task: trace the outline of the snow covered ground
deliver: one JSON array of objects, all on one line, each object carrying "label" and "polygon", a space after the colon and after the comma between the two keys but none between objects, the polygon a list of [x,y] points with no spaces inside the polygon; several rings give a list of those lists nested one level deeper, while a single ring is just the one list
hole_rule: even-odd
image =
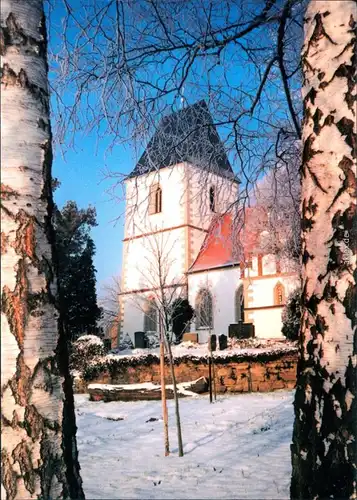
[{"label": "snow covered ground", "polygon": [[268,499],[289,498],[290,466],[290,446],[293,422],[293,391],[279,391],[272,393],[251,393],[218,397],[216,402],[210,405],[207,396],[180,400],[185,457],[178,457],[173,400],[168,400],[171,456],[163,457],[163,427],[160,401],[116,402],[90,402],[87,395],[75,395],[78,431],[79,456],[86,497],[92,499]]}]

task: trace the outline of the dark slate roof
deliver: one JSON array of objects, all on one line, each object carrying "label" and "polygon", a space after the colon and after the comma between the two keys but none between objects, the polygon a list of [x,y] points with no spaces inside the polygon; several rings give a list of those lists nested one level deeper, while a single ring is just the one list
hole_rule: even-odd
[{"label": "dark slate roof", "polygon": [[186,161],[200,167],[222,175],[231,177],[233,173],[232,169],[206,103],[202,100],[194,104],[162,119],[156,131],[134,169],[128,177],[133,177]]}]

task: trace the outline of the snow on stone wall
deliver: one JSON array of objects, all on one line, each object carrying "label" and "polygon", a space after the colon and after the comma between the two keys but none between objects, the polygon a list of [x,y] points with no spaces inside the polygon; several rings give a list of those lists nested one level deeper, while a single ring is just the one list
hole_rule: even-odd
[{"label": "snow on stone wall", "polygon": [[[216,382],[218,392],[234,392],[267,391],[294,387],[296,379],[297,348],[291,345],[286,346],[255,349],[232,349],[214,353]],[[160,366],[158,349],[150,351],[126,355],[108,355],[87,366],[80,378],[76,378],[75,392],[86,392],[88,383],[121,384],[160,383]],[[208,348],[202,353],[202,347],[193,350],[178,349],[174,352],[175,374],[178,383],[189,382],[202,377],[208,377]],[[172,383],[169,365],[165,363],[165,378],[167,383]]]}]

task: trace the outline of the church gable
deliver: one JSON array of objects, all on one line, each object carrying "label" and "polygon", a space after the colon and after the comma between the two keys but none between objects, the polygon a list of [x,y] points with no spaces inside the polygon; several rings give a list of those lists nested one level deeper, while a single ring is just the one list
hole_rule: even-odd
[{"label": "church gable", "polygon": [[239,262],[234,257],[233,253],[232,236],[232,218],[230,214],[224,214],[224,215],[216,217],[212,222],[202,246],[194,262],[188,272],[193,272],[231,265],[237,264]]},{"label": "church gable", "polygon": [[222,215],[218,215],[212,222],[202,246],[194,262],[188,272],[197,272],[201,270],[207,270],[220,267],[250,264],[254,254],[258,259],[260,234],[259,231],[255,230],[252,221],[257,217],[264,218],[265,214],[262,209],[254,207],[246,209],[245,214],[245,219],[243,228],[238,232],[235,222],[231,213],[227,213]]},{"label": "church gable", "polygon": [[233,171],[213,121],[206,102],[202,100],[192,105],[162,119],[156,131],[134,169],[129,176],[130,177],[146,174],[155,170],[187,162],[223,176],[233,177]]}]

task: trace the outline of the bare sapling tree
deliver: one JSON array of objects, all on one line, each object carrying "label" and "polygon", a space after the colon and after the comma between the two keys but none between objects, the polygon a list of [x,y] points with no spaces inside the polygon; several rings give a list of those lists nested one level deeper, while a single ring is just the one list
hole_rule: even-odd
[{"label": "bare sapling tree", "polygon": [[[155,316],[156,329],[159,328],[160,336],[160,343],[164,343],[165,350],[168,357],[170,371],[173,387],[179,456],[183,456],[183,447],[178,393],[173,356],[171,347],[172,339],[173,305],[178,298],[183,297],[186,291],[186,277],[176,273],[177,267],[175,260],[175,253],[174,249],[177,245],[177,240],[169,234],[159,232],[147,237],[144,244],[145,250],[145,255],[138,271],[141,277],[141,282],[144,287],[151,291],[148,292],[152,309],[150,314]],[[136,305],[147,315],[147,300],[139,295],[135,301]]]},{"label": "bare sapling tree", "polygon": [[357,3],[351,0],[343,1],[311,1],[305,15],[305,43],[302,51],[304,108],[302,182],[302,318],[300,336],[300,355],[295,402],[295,420],[293,436],[291,498],[357,498],[357,435],[357,324],[356,315],[357,293],[357,264],[356,135],[356,77],[357,65],[356,52]]},{"label": "bare sapling tree", "polygon": [[159,323],[159,328],[160,350],[160,373],[161,389],[162,409],[163,413],[164,433],[164,442],[165,456],[168,456],[170,452],[169,440],[168,423],[168,413],[166,395],[165,370],[165,351],[164,334],[164,330],[162,324],[161,317]]},{"label": "bare sapling tree", "polygon": [[211,343],[210,346],[210,353],[212,369],[212,375],[213,389],[213,393],[214,399],[216,402],[217,398],[216,377],[216,371],[213,353]]},{"label": "bare sapling tree", "polygon": [[208,376],[209,384],[209,398],[211,404],[213,401],[212,389],[213,387],[212,378],[213,366],[213,362],[212,343],[212,336],[210,332],[208,340],[209,356],[209,378]]},{"label": "bare sapling tree", "polygon": [[3,0],[1,7],[0,49],[1,55],[1,311],[1,497],[8,500],[29,498],[74,499],[84,498],[79,472],[72,382],[69,374],[67,344],[56,305],[57,294],[54,249],[54,234],[51,220],[53,208],[51,175],[52,159],[52,137],[50,124],[46,26],[42,0]]},{"label": "bare sapling tree", "polygon": [[184,454],[183,450],[182,431],[181,426],[181,422],[179,408],[179,401],[177,387],[175,372],[174,365],[174,361],[172,352],[171,343],[169,342],[168,335],[164,333],[164,339],[167,355],[168,353],[170,370],[173,384],[174,401],[175,407],[175,413],[177,430],[178,444],[178,453],[181,458]]},{"label": "bare sapling tree", "polygon": [[111,277],[109,281],[103,284],[101,289],[101,293],[99,297],[99,305],[102,310],[102,317],[100,321],[100,325],[103,329],[104,335],[110,338],[112,347],[117,346],[119,347],[120,339],[119,337],[120,333],[120,305],[119,298],[121,290],[121,277],[116,275]]}]

